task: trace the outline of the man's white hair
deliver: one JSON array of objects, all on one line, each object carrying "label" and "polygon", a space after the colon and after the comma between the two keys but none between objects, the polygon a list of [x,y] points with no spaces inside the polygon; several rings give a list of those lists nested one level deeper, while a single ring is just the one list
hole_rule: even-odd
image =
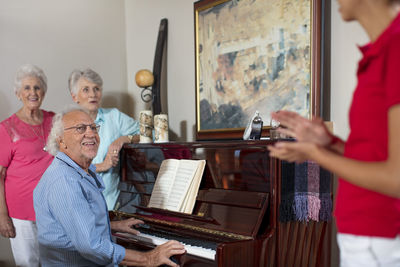
[{"label": "man's white hair", "polygon": [[81,111],[89,115],[86,110],[82,109],[81,107],[75,104],[74,104],[67,107],[53,117],[52,124],[52,128],[48,137],[46,147],[46,151],[54,156],[58,153],[60,148],[59,145],[59,138],[63,137],[64,133],[64,128],[63,119],[66,114],[75,111]]}]

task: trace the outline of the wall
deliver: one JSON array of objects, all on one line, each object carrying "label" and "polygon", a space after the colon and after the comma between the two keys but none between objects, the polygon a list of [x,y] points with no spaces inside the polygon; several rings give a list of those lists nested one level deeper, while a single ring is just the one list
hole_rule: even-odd
[{"label": "wall", "polygon": [[124,4],[122,0],[111,1],[103,0],[73,0],[63,1],[41,0],[34,1],[24,0],[0,0],[0,34],[1,38],[0,47],[0,119],[2,120],[18,110],[20,105],[13,91],[13,80],[16,69],[24,63],[34,63],[44,70],[48,78],[48,91],[42,107],[51,110],[59,111],[65,104],[72,103],[67,87],[68,74],[75,68],[91,67],[103,77],[105,93],[104,98],[104,105],[109,106],[117,105],[125,109],[129,102],[125,95],[126,89],[126,64]]},{"label": "wall", "polygon": [[[195,93],[194,70],[194,34],[193,1],[183,0],[154,0],[150,1],[142,0],[125,0],[126,10],[126,29],[127,57],[128,91],[134,98],[140,100],[140,90],[134,82],[135,73],[139,70],[144,68],[152,70],[159,25],[162,18],[168,18],[168,43],[166,63],[167,78],[168,100],[168,107],[169,123],[171,139],[193,141],[193,128],[195,124]],[[143,102],[135,106],[134,114],[139,114],[139,111],[147,107]]]},{"label": "wall", "polygon": [[356,70],[361,54],[357,48],[357,44],[360,45],[365,44],[368,40],[367,36],[359,24],[354,22],[348,23],[342,21],[340,14],[338,11],[338,5],[337,1],[332,1],[331,14],[332,18],[331,27],[331,119],[334,123],[334,132],[344,138],[346,138],[349,132],[348,121],[348,112],[351,99],[356,83]]}]

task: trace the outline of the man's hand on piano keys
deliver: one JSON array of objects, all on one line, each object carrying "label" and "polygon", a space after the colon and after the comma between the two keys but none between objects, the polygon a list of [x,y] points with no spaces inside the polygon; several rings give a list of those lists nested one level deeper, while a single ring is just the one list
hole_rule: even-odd
[{"label": "man's hand on piano keys", "polygon": [[172,240],[158,246],[152,250],[147,252],[140,252],[128,249],[126,250],[125,257],[121,263],[128,266],[143,266],[154,267],[159,266],[163,264],[174,267],[179,267],[179,265],[173,262],[170,258],[171,256],[185,253],[185,249],[183,245],[177,241]]},{"label": "man's hand on piano keys", "polygon": [[129,218],[129,219],[117,221],[111,221],[111,229],[114,231],[123,232],[132,234],[137,235],[140,233],[139,231],[134,229],[134,227],[138,226],[140,224],[144,224],[144,222],[140,220],[133,218]]},{"label": "man's hand on piano keys", "polygon": [[177,267],[179,266],[170,259],[171,256],[179,254],[182,254],[186,252],[184,245],[179,242],[174,240],[170,240],[170,241],[158,246],[154,249],[148,252],[149,261],[150,265],[148,266],[158,266],[164,264],[171,266]]}]

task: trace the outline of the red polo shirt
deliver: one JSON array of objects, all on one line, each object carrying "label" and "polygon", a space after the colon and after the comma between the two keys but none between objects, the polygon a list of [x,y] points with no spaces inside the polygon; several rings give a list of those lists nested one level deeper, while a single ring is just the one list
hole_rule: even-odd
[{"label": "red polo shirt", "polygon": [[[349,115],[350,134],[345,146],[344,156],[354,159],[373,162],[386,160],[388,156],[388,111],[392,106],[400,104],[400,16],[399,14],[375,42],[360,48],[364,58],[359,62],[357,75],[358,79],[358,84],[354,93]],[[337,222],[338,232],[343,233],[366,236],[389,237],[394,237],[400,233],[400,199],[389,197],[351,184],[340,178],[337,196],[335,214]]]}]

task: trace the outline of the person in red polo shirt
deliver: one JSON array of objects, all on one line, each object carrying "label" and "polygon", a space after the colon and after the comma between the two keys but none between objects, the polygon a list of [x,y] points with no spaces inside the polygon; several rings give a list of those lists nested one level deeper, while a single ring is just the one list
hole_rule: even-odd
[{"label": "person in red polo shirt", "polygon": [[370,43],[360,48],[363,57],[359,63],[357,75],[358,83],[354,94],[349,114],[350,132],[347,142],[343,141],[329,133],[321,119],[308,120],[293,112],[287,111],[273,112],[271,117],[287,128],[282,128],[278,131],[296,138],[297,142],[279,142],[269,147],[270,155],[287,161],[299,162],[311,159],[340,177],[335,209],[335,215],[337,224],[341,266],[400,266],[400,14],[400,0],[338,0],[342,17],[346,21],[358,21],[370,37]]}]

